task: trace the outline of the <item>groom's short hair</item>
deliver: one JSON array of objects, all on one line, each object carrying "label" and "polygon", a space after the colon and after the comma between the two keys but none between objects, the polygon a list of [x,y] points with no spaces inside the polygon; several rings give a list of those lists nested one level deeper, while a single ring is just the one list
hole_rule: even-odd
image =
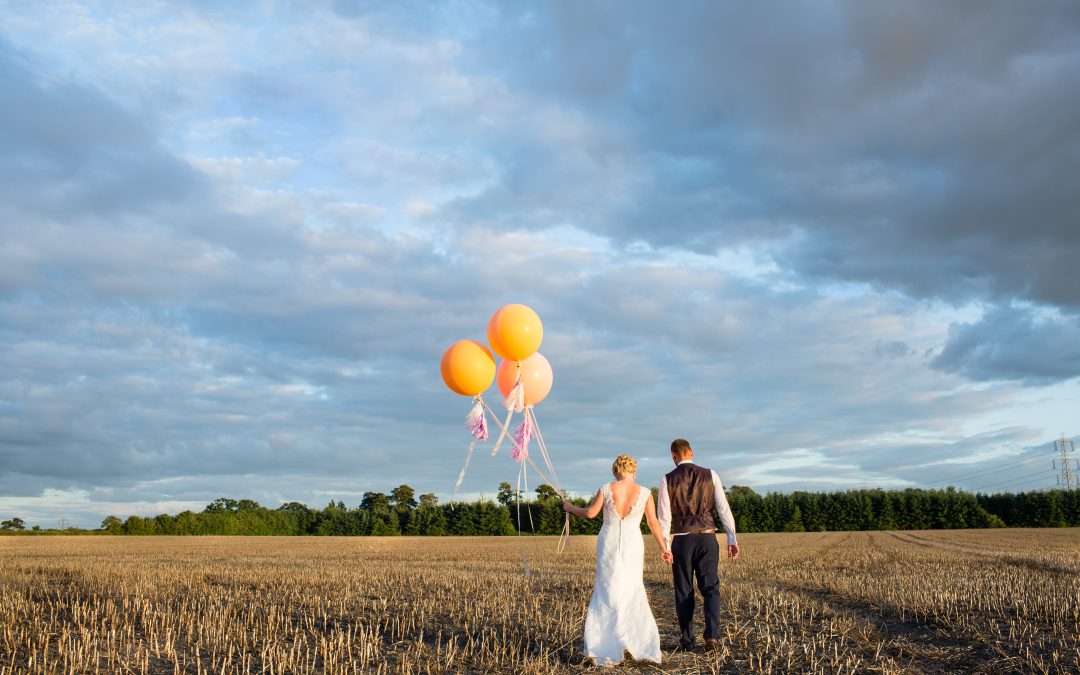
[{"label": "groom's short hair", "polygon": [[686,457],[692,454],[693,451],[688,441],[684,439],[678,438],[671,442],[671,453],[680,457]]}]

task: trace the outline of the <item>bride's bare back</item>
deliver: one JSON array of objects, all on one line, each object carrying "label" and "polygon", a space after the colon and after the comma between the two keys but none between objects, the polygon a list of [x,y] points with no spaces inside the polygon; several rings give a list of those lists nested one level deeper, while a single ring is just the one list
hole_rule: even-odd
[{"label": "bride's bare back", "polygon": [[619,517],[624,518],[630,513],[637,501],[640,491],[644,488],[631,479],[620,479],[609,484],[616,513]]}]

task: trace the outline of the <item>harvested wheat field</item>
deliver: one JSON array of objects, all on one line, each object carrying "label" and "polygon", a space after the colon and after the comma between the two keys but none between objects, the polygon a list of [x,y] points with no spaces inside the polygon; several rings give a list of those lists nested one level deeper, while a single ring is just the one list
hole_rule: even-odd
[{"label": "harvested wheat field", "polygon": [[[556,555],[554,538],[389,538],[1,537],[0,542],[0,673],[95,672],[192,673],[510,672],[521,673],[598,671],[580,655],[582,627],[592,585],[594,538],[574,538],[565,554]],[[650,552],[645,579],[666,655],[663,665],[626,663],[607,672],[1078,672],[1080,663],[1080,530],[871,532],[742,535],[743,557],[721,563],[725,634],[719,653],[679,653],[669,570]],[[531,575],[523,574],[522,552],[526,552]]]}]

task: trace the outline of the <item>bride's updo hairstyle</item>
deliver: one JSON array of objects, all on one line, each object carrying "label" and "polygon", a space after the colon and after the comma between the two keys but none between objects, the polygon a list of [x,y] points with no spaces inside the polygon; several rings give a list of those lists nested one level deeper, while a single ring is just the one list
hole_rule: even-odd
[{"label": "bride's updo hairstyle", "polygon": [[629,455],[621,454],[615,460],[612,466],[612,472],[616,478],[620,478],[624,476],[636,473],[637,463],[635,459]]}]

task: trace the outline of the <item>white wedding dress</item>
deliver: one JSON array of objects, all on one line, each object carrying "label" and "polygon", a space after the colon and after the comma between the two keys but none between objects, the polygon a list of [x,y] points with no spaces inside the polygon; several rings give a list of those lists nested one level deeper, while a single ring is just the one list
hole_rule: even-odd
[{"label": "white wedding dress", "polygon": [[643,581],[644,543],[640,526],[650,491],[641,486],[635,504],[624,518],[620,518],[615,508],[610,485],[606,483],[601,489],[604,498],[603,523],[597,542],[595,585],[585,622],[584,641],[585,653],[598,664],[611,665],[622,661],[624,649],[638,660],[661,661],[661,652],[657,625],[648,602]]}]

